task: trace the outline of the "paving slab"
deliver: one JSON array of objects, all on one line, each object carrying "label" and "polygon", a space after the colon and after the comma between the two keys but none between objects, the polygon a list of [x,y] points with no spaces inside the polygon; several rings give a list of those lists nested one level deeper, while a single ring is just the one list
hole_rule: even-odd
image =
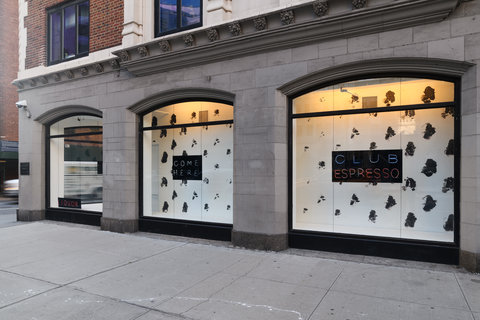
[{"label": "paving slab", "polygon": [[455,308],[469,310],[461,290],[453,273],[441,272],[408,268],[362,264],[353,264],[346,266],[332,288],[333,291],[339,291],[347,293],[360,294],[375,297],[435,306]]},{"label": "paving slab", "polygon": [[185,317],[181,316],[170,315],[155,311],[150,311],[145,314],[135,319],[136,320],[189,320]]},{"label": "paving slab", "polygon": [[2,271],[0,271],[0,308],[19,301],[29,298],[33,296],[57,287],[56,285],[41,281],[10,273]]},{"label": "paving slab", "polygon": [[480,274],[475,274],[477,275],[471,274],[466,273],[464,274],[456,274],[458,281],[467,301],[469,306],[471,310],[480,313]]},{"label": "paving slab", "polygon": [[408,320],[412,319],[419,320],[472,320],[472,313],[466,310],[452,309],[392,300],[341,292],[330,291],[322,301],[309,320],[343,320],[347,319],[352,320]]},{"label": "paving slab", "polygon": [[480,320],[480,313],[474,313],[475,320]]},{"label": "paving slab", "polygon": [[0,319],[31,320],[76,320],[93,319],[97,320],[108,319],[117,319],[121,320],[125,319],[132,320],[137,318],[149,310],[128,304],[119,302],[106,298],[83,292],[67,287],[62,287],[36,296],[13,305],[0,309]]}]

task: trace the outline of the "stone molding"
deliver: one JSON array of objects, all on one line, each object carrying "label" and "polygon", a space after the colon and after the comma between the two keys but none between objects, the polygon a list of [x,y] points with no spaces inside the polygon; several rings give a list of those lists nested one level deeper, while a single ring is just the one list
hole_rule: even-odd
[{"label": "stone molding", "polygon": [[133,112],[139,114],[146,112],[157,106],[161,106],[182,99],[198,99],[205,98],[223,101],[227,103],[234,104],[235,95],[229,92],[225,91],[207,88],[181,88],[179,89],[167,90],[148,97],[133,105],[127,108]]},{"label": "stone molding", "polygon": [[47,125],[63,117],[71,115],[80,114],[85,114],[97,116],[102,117],[102,112],[99,110],[91,107],[83,106],[77,105],[79,106],[64,106],[55,108],[45,112],[39,116],[35,118],[35,121],[39,122],[43,124]]},{"label": "stone molding", "polygon": [[45,220],[45,210],[25,210],[17,209],[16,215],[17,221],[34,221]]},{"label": "stone molding", "polygon": [[262,250],[273,251],[280,251],[288,249],[288,234],[261,234],[232,230],[232,243],[233,245],[250,249]]},{"label": "stone molding", "polygon": [[138,231],[138,221],[137,219],[131,220],[125,220],[117,219],[102,217],[101,220],[101,230],[119,233],[133,233]]},{"label": "stone molding", "polygon": [[383,74],[402,73],[439,75],[456,77],[460,77],[473,65],[472,63],[441,59],[417,58],[387,58],[383,59],[366,60],[339,65],[315,72],[314,72],[285,84],[277,89],[287,96],[294,96],[310,89],[315,88],[353,76],[357,77],[362,75],[375,77],[375,75]]}]

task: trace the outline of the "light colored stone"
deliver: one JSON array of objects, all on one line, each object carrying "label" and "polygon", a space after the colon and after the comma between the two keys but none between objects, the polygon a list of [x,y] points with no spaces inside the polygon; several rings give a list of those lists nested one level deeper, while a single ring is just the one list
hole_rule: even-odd
[{"label": "light colored stone", "polygon": [[450,37],[451,33],[450,21],[447,20],[442,22],[425,25],[421,25],[413,28],[413,40],[415,43],[420,42],[436,40],[442,39],[446,39]]},{"label": "light colored stone", "polygon": [[403,45],[405,46],[395,47],[394,50],[394,56],[397,57],[426,57],[428,54],[428,47],[427,43],[417,43],[419,44]]},{"label": "light colored stone", "polygon": [[428,42],[428,58],[437,58],[457,60],[463,61],[465,57],[465,46],[463,37],[459,37],[455,38],[442,40],[432,41]]},{"label": "light colored stone", "polygon": [[390,48],[410,44],[413,42],[413,28],[407,28],[405,29],[397,30],[379,33],[379,48]]},{"label": "light colored stone", "polygon": [[452,19],[451,24],[451,33],[452,37],[454,37],[468,34],[479,33],[480,31],[480,15],[473,15],[475,16],[470,16],[456,19]]},{"label": "light colored stone", "polygon": [[355,38],[349,38],[348,41],[348,53],[352,53],[368,51],[378,49],[379,47],[379,35],[377,34],[372,34],[372,35],[353,37]]}]

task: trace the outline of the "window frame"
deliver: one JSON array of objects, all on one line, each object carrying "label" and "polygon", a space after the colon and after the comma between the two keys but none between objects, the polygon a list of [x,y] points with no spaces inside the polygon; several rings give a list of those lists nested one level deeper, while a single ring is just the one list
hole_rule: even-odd
[{"label": "window frame", "polygon": [[[88,56],[90,49],[90,0],[76,0],[65,2],[46,9],[46,20],[47,35],[46,40],[47,44],[47,64],[48,66],[57,64],[77,59],[83,57]],[[67,58],[63,58],[64,52],[64,11],[66,8],[75,6],[75,27],[76,31],[75,35],[76,53],[74,56]],[[78,40],[79,24],[78,26],[79,10],[79,5],[84,3],[88,1],[88,15],[89,19],[88,38],[88,49],[84,52],[78,54],[78,46],[79,48]],[[51,21],[51,15],[54,13],[61,13],[61,24],[60,28],[61,38],[61,56],[59,60],[51,60],[52,49],[51,47],[52,43],[51,38],[52,34],[51,30],[52,26]]]},{"label": "window frame", "polygon": [[181,16],[182,0],[176,0],[177,4],[176,3],[177,11],[177,28],[164,32],[160,32],[159,17],[159,6],[160,0],[155,0],[154,5],[154,34],[155,38],[162,36],[171,34],[200,27],[203,25],[203,0],[199,0],[200,4],[200,22],[195,24],[189,25],[185,27],[181,27]]}]

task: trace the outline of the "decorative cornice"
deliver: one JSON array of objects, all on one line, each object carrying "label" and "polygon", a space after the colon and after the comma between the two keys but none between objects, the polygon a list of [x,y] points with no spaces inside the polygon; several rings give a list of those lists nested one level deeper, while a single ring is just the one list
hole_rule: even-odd
[{"label": "decorative cornice", "polygon": [[325,15],[328,11],[328,0],[317,0],[313,2],[313,10],[316,15],[320,17]]},{"label": "decorative cornice", "polygon": [[367,0],[352,0],[352,5],[354,9],[360,9],[365,7],[367,3]]},{"label": "decorative cornice", "polygon": [[71,70],[66,70],[64,73],[68,79],[73,79],[75,76],[73,71]]},{"label": "decorative cornice", "polygon": [[55,108],[44,113],[36,118],[35,117],[35,121],[44,124],[49,124],[67,115],[78,114],[84,114],[97,116],[102,117],[102,113],[100,110],[85,106],[64,106]]},{"label": "decorative cornice", "polygon": [[[131,59],[127,61],[122,61],[121,65],[136,76],[141,76],[196,65],[231,59],[237,57],[322,42],[330,39],[352,37],[442,21],[455,9],[459,0],[404,0],[390,1],[380,5],[364,7],[360,10],[343,11],[339,13],[317,16],[328,9],[328,2],[315,0],[307,3],[262,15],[215,26],[220,38],[212,44],[205,29],[195,29],[187,34],[169,35],[162,39],[142,44],[149,49],[150,56],[141,59],[136,52],[139,46],[130,47],[112,53],[120,56],[124,50],[130,54]],[[162,51],[158,42],[167,41],[171,44],[169,52]],[[283,21],[278,17],[283,15]]]},{"label": "decorative cornice", "polygon": [[43,84],[47,84],[49,82],[47,77],[43,76],[42,76],[39,78],[41,83]]},{"label": "decorative cornice", "polygon": [[117,69],[120,68],[120,65],[118,60],[116,59],[112,59],[114,60],[110,60],[109,62],[111,66],[113,69]]},{"label": "decorative cornice", "polygon": [[140,57],[145,57],[149,55],[147,47],[143,46],[141,46],[137,48],[138,53]]},{"label": "decorative cornice", "polygon": [[59,82],[61,80],[61,76],[60,73],[57,73],[53,74],[53,77],[55,82]]},{"label": "decorative cornice", "polygon": [[163,40],[158,43],[160,48],[162,52],[166,52],[171,51],[171,46],[169,41],[167,40]]},{"label": "decorative cornice", "polygon": [[102,73],[104,71],[104,67],[103,67],[102,63],[96,63],[94,66],[95,71],[98,73]]},{"label": "decorative cornice", "polygon": [[129,60],[130,58],[129,53],[125,50],[123,50],[117,53],[117,54],[119,58],[120,58],[122,62],[125,62]]},{"label": "decorative cornice", "polygon": [[211,28],[206,30],[207,37],[211,43],[212,42],[219,40],[219,34],[218,30],[214,28]]},{"label": "decorative cornice", "polygon": [[80,70],[81,75],[83,76],[87,76],[89,72],[87,67],[81,67]]}]

